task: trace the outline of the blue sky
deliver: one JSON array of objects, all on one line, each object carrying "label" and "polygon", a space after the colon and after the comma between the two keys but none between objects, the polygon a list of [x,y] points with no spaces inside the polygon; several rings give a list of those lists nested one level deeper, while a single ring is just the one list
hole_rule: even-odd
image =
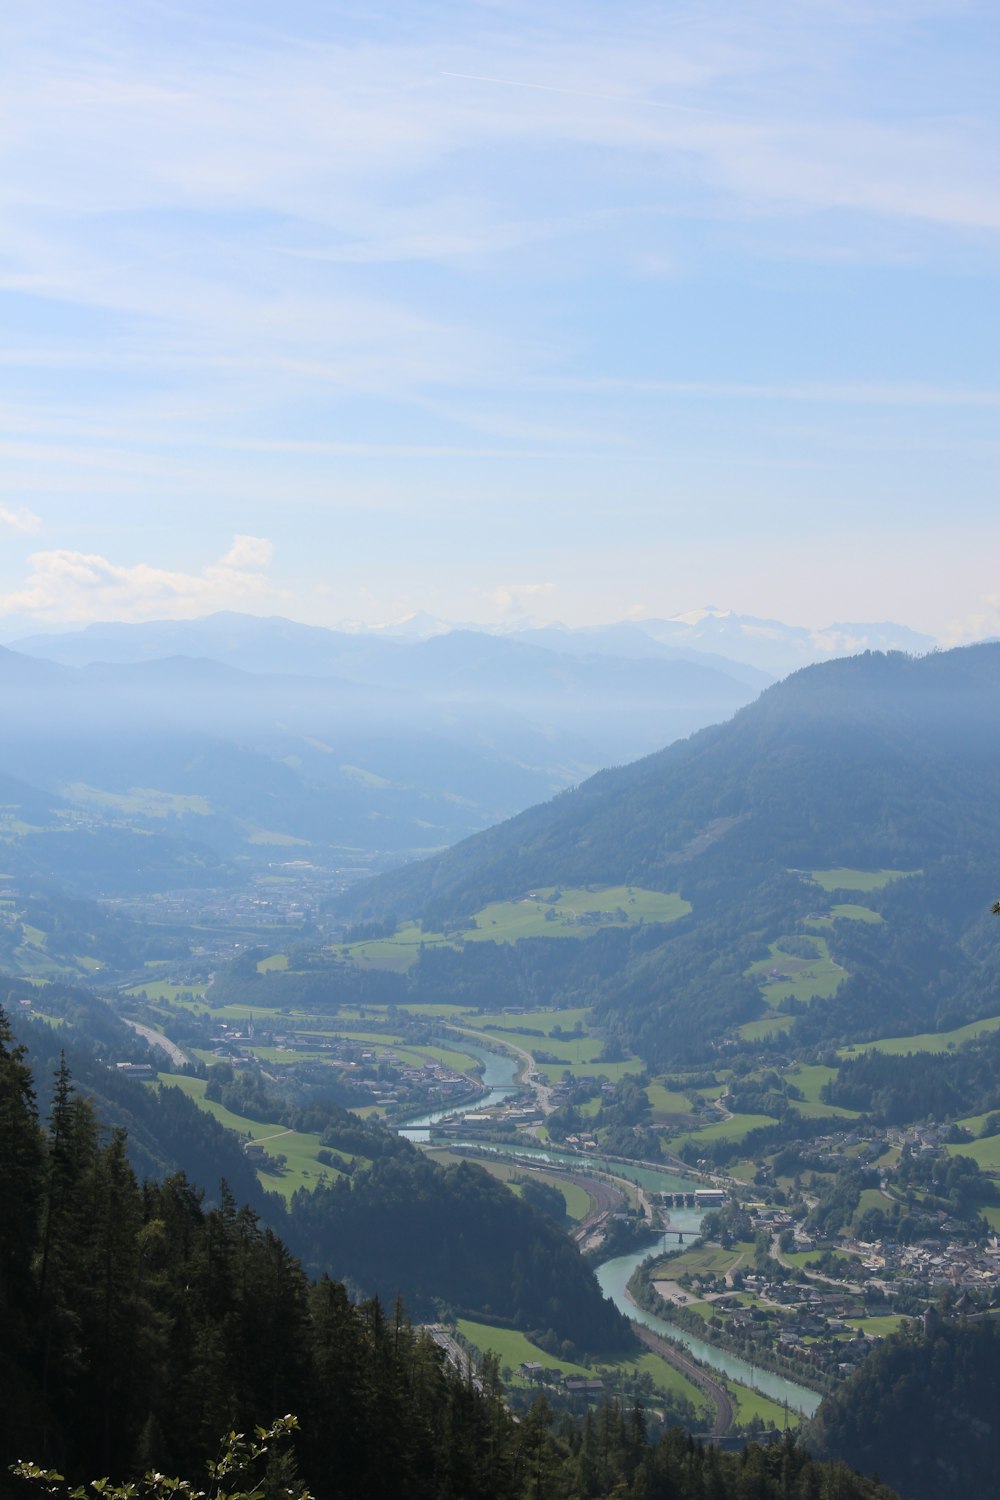
[{"label": "blue sky", "polygon": [[0,637],[66,622],[187,616],[229,607],[326,623],[390,620],[416,608],[463,620],[562,619],[571,623],[674,614],[707,603],[803,623],[894,618],[955,642],[1000,630],[998,478],[1000,211],[997,73],[1000,25],[995,3],[830,0],[656,4],[377,3],[51,4],[7,12],[0,72]]}]

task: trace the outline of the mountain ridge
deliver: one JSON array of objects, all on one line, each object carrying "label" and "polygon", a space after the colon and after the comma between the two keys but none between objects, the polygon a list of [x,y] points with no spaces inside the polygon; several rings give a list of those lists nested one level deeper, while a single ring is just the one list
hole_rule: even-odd
[{"label": "mountain ridge", "polygon": [[[892,915],[879,926],[833,921],[828,938],[845,976],[835,998],[796,1017],[792,1035],[835,1036],[840,1020],[852,1036],[879,1034],[889,1019],[903,1030],[934,1024],[945,1012],[967,1018],[1000,1010],[987,970],[969,946],[992,947],[977,925],[995,898],[995,848],[1000,835],[1000,771],[994,751],[1000,729],[1000,646],[987,645],[919,658],[874,654],[806,668],[770,689],[726,724],[706,729],[630,766],[603,771],[580,786],[417,866],[405,867],[346,893],[336,909],[346,918],[421,918],[430,929],[469,918],[492,900],[516,900],[530,890],[560,886],[636,885],[683,895],[693,912],[671,926],[601,934],[590,979],[578,954],[543,955],[548,991],[583,983],[598,1015],[646,1058],[662,1062],[668,1036],[679,1049],[698,1050],[769,1011],[747,970],[783,933],[808,932],[810,915],[830,904],[807,872],[819,869],[908,872],[911,877],[865,898],[875,911]],[[424,964],[457,983],[464,957],[439,953]]]}]

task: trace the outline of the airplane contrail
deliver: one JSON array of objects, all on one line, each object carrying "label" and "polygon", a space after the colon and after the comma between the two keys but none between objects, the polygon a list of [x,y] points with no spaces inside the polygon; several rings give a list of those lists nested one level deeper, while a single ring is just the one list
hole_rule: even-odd
[{"label": "airplane contrail", "polygon": [[528,90],[539,91],[590,99],[599,99],[654,109],[707,114],[704,109],[694,106],[645,100],[634,96],[615,95],[593,91],[578,90],[481,75],[474,75],[443,70],[440,76]]}]

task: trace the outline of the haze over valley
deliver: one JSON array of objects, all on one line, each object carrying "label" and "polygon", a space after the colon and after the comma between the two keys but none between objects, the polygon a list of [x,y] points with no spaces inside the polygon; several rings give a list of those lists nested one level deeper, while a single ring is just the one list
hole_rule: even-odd
[{"label": "haze over valley", "polygon": [[865,0],[860,5],[411,3],[175,6],[53,0],[5,17],[0,248],[0,1500],[865,1500],[995,1500],[1000,1460],[1000,630],[996,332],[1000,14],[985,0]]}]

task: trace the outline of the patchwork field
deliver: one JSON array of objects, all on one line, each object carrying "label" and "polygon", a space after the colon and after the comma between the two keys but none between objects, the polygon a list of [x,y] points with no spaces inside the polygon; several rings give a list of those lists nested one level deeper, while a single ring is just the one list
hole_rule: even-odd
[{"label": "patchwork field", "polygon": [[417,923],[405,923],[390,937],[362,940],[343,944],[336,951],[358,963],[404,972],[417,960],[421,946],[459,946],[467,942],[488,941],[510,944],[529,937],[587,938],[605,925],[628,926],[675,921],[692,910],[691,905],[676,893],[659,893],[639,887],[617,886],[581,888],[541,888],[518,900],[490,903],[473,916],[472,925],[446,932],[426,931]]}]

